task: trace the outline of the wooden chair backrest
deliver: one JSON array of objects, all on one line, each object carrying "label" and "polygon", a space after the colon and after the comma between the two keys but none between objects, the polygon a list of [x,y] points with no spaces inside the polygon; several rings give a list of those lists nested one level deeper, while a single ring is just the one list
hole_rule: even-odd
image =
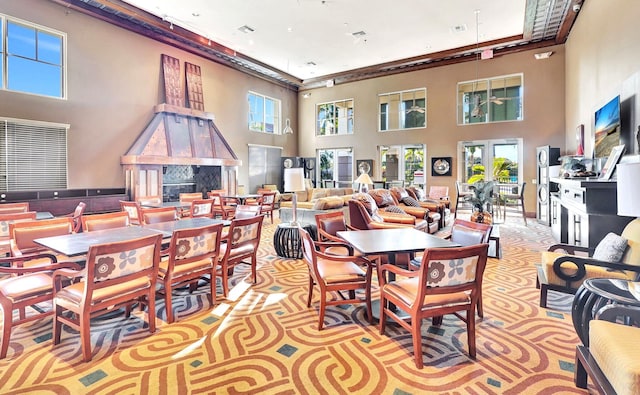
[{"label": "wooden chair backrest", "polygon": [[185,265],[205,259],[217,258],[220,249],[221,235],[224,224],[220,223],[202,227],[177,230],[173,232],[168,252],[168,261],[167,272],[170,273],[174,271],[175,266],[180,265]]},{"label": "wooden chair backrest", "polygon": [[179,196],[179,201],[182,203],[189,203],[195,200],[203,199],[203,197],[202,193],[196,192],[198,193],[180,193]]},{"label": "wooden chair backrest", "polygon": [[470,245],[484,243],[488,243],[490,234],[492,229],[492,225],[483,223],[474,222],[457,218],[452,225],[451,234],[451,241],[467,246]]},{"label": "wooden chair backrest", "polygon": [[433,199],[439,200],[444,199],[448,199],[449,197],[449,187],[445,186],[431,186],[429,189],[428,198]]},{"label": "wooden chair backrest", "polygon": [[82,215],[82,225],[83,231],[88,232],[108,229],[125,227],[130,226],[130,218],[128,212],[123,211],[109,213],[86,215]]},{"label": "wooden chair backrest", "polygon": [[162,196],[157,196],[153,195],[155,196],[149,196],[139,197],[135,200],[142,206],[153,206],[158,207],[162,205],[163,200]]},{"label": "wooden chair backrest", "polygon": [[260,206],[256,205],[239,205],[236,207],[234,219],[242,219],[247,218],[254,217],[260,214]]},{"label": "wooden chair backrest", "polygon": [[141,207],[139,202],[135,201],[120,201],[120,206],[122,211],[126,212],[129,216],[130,220],[132,224],[138,224],[141,222],[140,213]]},{"label": "wooden chair backrest", "polygon": [[29,210],[29,203],[27,202],[19,202],[17,203],[4,203],[0,204],[0,214],[22,213],[30,211]]},{"label": "wooden chair backrest", "polygon": [[10,236],[9,228],[11,223],[29,221],[36,221],[36,212],[30,211],[32,212],[16,213],[0,213],[0,238],[9,238]]},{"label": "wooden chair backrest", "polygon": [[260,241],[262,227],[264,216],[255,216],[253,217],[232,220],[229,229],[229,238],[227,251],[243,247],[249,244],[257,249]]},{"label": "wooden chair backrest", "polygon": [[337,236],[337,232],[347,230],[344,214],[342,210],[337,211],[332,211],[325,213],[320,213],[315,215],[318,234],[318,241],[334,241],[345,242]]},{"label": "wooden chair backrest", "polygon": [[54,236],[64,235],[73,233],[73,219],[70,217],[60,217],[52,219],[17,222],[9,223],[9,230],[12,241],[12,254],[20,253],[24,254],[30,252],[47,250],[33,241],[35,239]]},{"label": "wooden chair backrest", "polygon": [[190,216],[193,218],[202,217],[213,218],[213,199],[197,199],[192,201],[191,202]]},{"label": "wooden chair backrest", "polygon": [[179,219],[177,210],[173,207],[160,207],[158,208],[142,208],[141,211],[142,219],[142,223],[147,224],[166,222],[178,220]]},{"label": "wooden chair backrest", "polygon": [[[113,286],[118,286],[124,283],[146,277],[151,284],[155,284],[160,258],[162,235],[158,234],[125,241],[94,245],[90,247],[87,254],[85,286],[83,298],[87,301],[93,300],[94,292],[98,289]],[[119,298],[126,295],[118,294]],[[139,286],[134,288],[138,290]]]}]

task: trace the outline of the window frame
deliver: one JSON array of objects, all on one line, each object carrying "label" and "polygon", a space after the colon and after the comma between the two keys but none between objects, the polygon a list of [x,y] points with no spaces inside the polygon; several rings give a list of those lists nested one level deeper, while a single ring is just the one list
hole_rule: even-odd
[{"label": "window frame", "polygon": [[[457,110],[457,126],[505,122],[516,122],[524,120],[524,73],[516,73],[492,77],[459,82],[456,86]],[[513,80],[519,77],[519,85],[509,84],[508,80]],[[495,120],[499,111],[504,113],[504,119]],[[508,117],[508,111],[515,113],[512,118]],[[501,97],[495,96],[502,89]],[[473,113],[475,109],[479,109],[474,116]],[[513,95],[514,90],[517,90],[517,95]],[[497,99],[486,100],[493,97]]]},{"label": "window frame", "polygon": [[[248,91],[247,96],[248,107],[247,118],[247,122],[248,130],[254,132],[277,135],[283,135],[282,120],[282,100],[253,91]],[[262,107],[260,113],[256,113],[257,120],[253,121],[252,95],[254,96],[262,101]],[[272,128],[274,130],[269,131],[267,126],[270,124],[266,121],[273,119]],[[273,102],[273,110],[268,110],[268,102]],[[259,124],[259,128],[255,126]]]},{"label": "window frame", "polygon": [[[20,93],[50,98],[66,100],[68,92],[67,87],[67,37],[66,33],[44,26],[0,13],[0,89],[10,92]],[[53,66],[60,69],[58,73],[60,80],[59,91],[59,95],[46,94],[41,91],[34,91],[22,89],[13,89],[9,88],[9,84],[11,77],[10,68],[10,64],[12,60],[35,62],[34,65],[39,66]],[[25,56],[9,52],[9,25],[14,25],[33,30],[34,34],[34,57]],[[38,44],[41,39],[40,33],[59,38],[60,42],[59,54],[60,60],[60,64],[45,61],[41,58],[47,53],[41,53],[38,48]],[[45,85],[38,85],[42,87]]]},{"label": "window frame", "polygon": [[[468,170],[466,152],[466,147],[480,147],[485,154],[481,155],[480,162],[476,165],[481,165],[483,169],[481,178],[485,181],[494,181],[505,182],[505,180],[494,180],[495,162],[495,158],[504,158],[504,156],[496,156],[496,147],[515,145],[517,159],[514,163],[517,168],[516,175],[510,175],[509,183],[519,184],[525,181],[524,176],[524,143],[523,138],[506,138],[504,139],[494,139],[466,141],[459,141],[457,145],[457,151],[459,155],[457,170],[457,179],[462,183],[467,183],[469,178],[474,175],[467,174]],[[491,171],[486,171],[486,169],[491,169]],[[514,176],[518,178],[513,179]]]},{"label": "window frame", "polygon": [[[378,94],[378,132],[402,131],[407,130],[423,129],[427,127],[427,110],[428,100],[426,87],[398,91]],[[410,108],[406,108],[408,102],[412,102],[417,107],[416,112],[411,118],[419,118],[415,121],[418,122],[423,118],[421,125],[407,127],[407,116],[412,113]],[[395,116],[392,114],[397,114],[397,125],[389,125],[396,120],[390,120]],[[416,97],[415,92],[423,92],[423,97]],[[390,108],[395,104],[397,105],[397,109]],[[397,100],[391,99],[395,96],[399,96]],[[386,103],[382,101],[384,97],[387,97]],[[410,94],[413,97],[409,98]]]},{"label": "window frame", "polygon": [[[355,128],[354,118],[355,106],[355,100],[352,98],[348,98],[320,103],[316,103],[315,110],[316,128],[315,126],[316,136],[327,136],[350,135],[354,134]],[[325,124],[328,119],[334,120],[328,123],[331,127],[332,133],[323,133],[326,129]],[[326,113],[328,108],[332,116],[321,118],[321,113]]]},{"label": "window frame", "polygon": [[[329,181],[334,187],[338,187],[353,186],[354,179],[354,165],[355,161],[352,147],[339,147],[337,148],[325,148],[316,150],[316,155],[318,166],[317,174],[319,187],[324,187],[325,181]],[[328,156],[323,156],[324,152],[331,153],[329,160],[328,167],[325,167],[327,159],[322,160]],[[341,165],[339,158],[347,158],[347,166]],[[331,178],[327,177],[327,172],[331,172]]]}]

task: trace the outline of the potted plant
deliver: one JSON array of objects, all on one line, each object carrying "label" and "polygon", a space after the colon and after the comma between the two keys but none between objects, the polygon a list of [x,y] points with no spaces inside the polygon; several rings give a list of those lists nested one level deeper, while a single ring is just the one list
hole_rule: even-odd
[{"label": "potted plant", "polygon": [[473,205],[473,212],[471,218],[472,221],[492,224],[492,219],[491,214],[487,211],[492,203],[493,193],[495,182],[493,181],[488,181],[480,180],[469,186],[469,188],[473,193],[467,196],[467,201]]}]

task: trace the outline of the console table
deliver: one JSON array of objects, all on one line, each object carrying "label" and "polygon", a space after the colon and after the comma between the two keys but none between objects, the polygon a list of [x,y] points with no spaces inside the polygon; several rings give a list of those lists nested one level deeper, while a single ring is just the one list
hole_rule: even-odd
[{"label": "console table", "polygon": [[551,196],[551,223],[552,233],[557,242],[592,248],[595,248],[608,232],[620,234],[624,228],[633,218],[617,216],[617,183],[613,181],[607,181],[586,178],[576,179],[552,178],[551,181],[559,184],[559,191]]}]

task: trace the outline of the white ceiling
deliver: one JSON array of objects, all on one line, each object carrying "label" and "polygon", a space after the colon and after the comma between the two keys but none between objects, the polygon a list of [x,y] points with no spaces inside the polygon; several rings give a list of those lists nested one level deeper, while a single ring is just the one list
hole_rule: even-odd
[{"label": "white ceiling", "polygon": [[[383,63],[476,44],[482,42],[523,34],[526,0],[267,0],[123,0],[128,3],[164,19],[167,25],[177,25],[298,78],[304,80]],[[238,29],[245,25],[253,28],[254,32],[244,33]],[[363,37],[357,38],[351,33],[366,32]],[[456,31],[459,26],[463,31]]]}]

